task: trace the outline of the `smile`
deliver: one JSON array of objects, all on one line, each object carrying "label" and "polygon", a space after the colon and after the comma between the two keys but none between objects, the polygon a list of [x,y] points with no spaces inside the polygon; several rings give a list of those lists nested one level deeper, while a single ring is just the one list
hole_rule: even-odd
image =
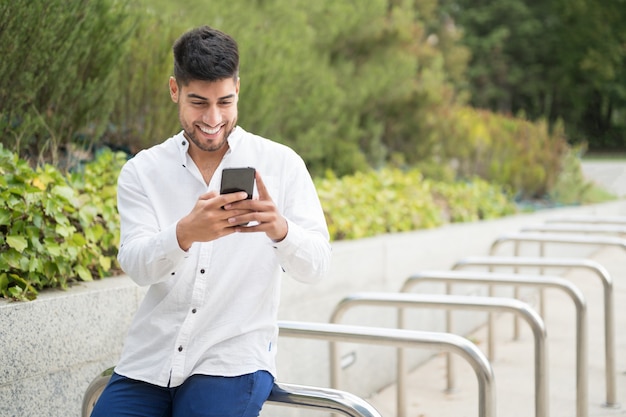
[{"label": "smile", "polygon": [[216,134],[217,133],[221,130],[222,126],[221,125],[219,126],[214,128],[210,128],[199,126],[199,129],[204,133],[210,135]]}]

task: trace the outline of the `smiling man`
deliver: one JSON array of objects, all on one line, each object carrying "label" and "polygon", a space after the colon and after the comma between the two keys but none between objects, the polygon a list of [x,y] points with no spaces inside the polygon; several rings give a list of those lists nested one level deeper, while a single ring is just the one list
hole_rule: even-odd
[{"label": "smiling man", "polygon": [[[292,149],[245,131],[237,125],[237,107],[240,86],[238,49],[235,41],[223,32],[204,26],[185,33],[174,44],[174,75],[169,82],[171,99],[177,104],[182,131],[158,145],[140,152],[123,167],[118,180],[118,205],[121,221],[121,241],[118,258],[123,269],[138,285],[147,286],[147,292],[131,324],[120,360],[111,379],[92,412],[92,417],[144,416],[163,417],[257,417],[271,390],[276,373],[277,312],[282,271],[298,281],[312,283],[326,275],[330,262],[330,244],[323,212],[312,181],[303,161]],[[222,169],[252,166],[256,170],[254,198],[248,200],[246,192],[219,194]]]}]

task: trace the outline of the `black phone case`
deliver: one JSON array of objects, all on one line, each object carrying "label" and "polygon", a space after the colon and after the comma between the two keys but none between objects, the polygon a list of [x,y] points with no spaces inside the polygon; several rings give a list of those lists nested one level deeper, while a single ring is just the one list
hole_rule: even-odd
[{"label": "black phone case", "polygon": [[247,199],[252,199],[255,175],[255,169],[251,167],[245,167],[243,168],[227,168],[223,169],[222,174],[220,193],[225,194],[244,191],[248,194]]}]

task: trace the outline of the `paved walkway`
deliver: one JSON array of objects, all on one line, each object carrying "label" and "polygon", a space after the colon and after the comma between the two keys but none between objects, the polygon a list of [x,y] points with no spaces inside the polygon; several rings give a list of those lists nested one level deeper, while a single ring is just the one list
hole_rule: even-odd
[{"label": "paved walkway", "polygon": [[593,161],[587,161],[582,164],[582,169],[585,177],[603,187],[618,196],[622,197],[626,196],[626,161],[600,160],[595,160]]},{"label": "paved walkway", "polygon": [[[572,300],[561,292],[551,289],[545,290],[546,302],[546,313],[544,318],[548,336],[548,346],[549,410],[546,417],[601,417],[626,416],[626,251],[618,247],[608,247],[592,252],[588,258],[596,261],[606,268],[614,281],[616,390],[613,407],[606,406],[609,395],[606,381],[603,286],[597,277],[588,271],[571,269],[560,274],[580,289],[587,303],[588,325],[588,406],[585,415],[577,415],[576,376],[576,334],[575,311]],[[509,313],[497,316],[495,358],[491,361],[496,381],[496,416],[501,417],[535,417],[534,372],[534,339],[529,326],[522,322],[520,326],[520,338],[513,340],[513,319]],[[478,415],[478,385],[476,375],[469,365],[459,359],[454,360],[457,390],[447,393],[445,355],[441,354],[411,372],[407,392],[409,400],[407,417],[472,417]],[[583,164],[585,176],[621,196],[626,196],[626,163],[604,162],[593,162]],[[373,405],[386,417],[397,416],[396,403],[396,385],[387,388],[367,399]],[[487,343],[486,327],[467,337],[485,352]],[[538,308],[536,297],[523,300]]]}]

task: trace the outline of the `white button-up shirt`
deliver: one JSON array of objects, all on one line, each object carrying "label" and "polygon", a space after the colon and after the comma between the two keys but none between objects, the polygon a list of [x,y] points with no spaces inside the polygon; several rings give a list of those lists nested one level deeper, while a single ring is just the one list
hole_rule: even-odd
[{"label": "white button-up shirt", "polygon": [[[314,282],[326,274],[330,263],[330,243],[324,215],[311,178],[301,158],[290,148],[249,133],[238,126],[228,138],[229,148],[207,187],[200,172],[188,154],[188,142],[182,132],[160,144],[139,153],[124,166],[118,180],[118,206],[121,218],[121,241],[118,259],[124,271],[138,284],[150,286],[132,322],[116,372],[127,377],[162,386],[176,387],[193,374],[235,376],[266,369],[276,377],[275,356],[278,331],[276,322],[280,291],[281,268],[298,281]],[[194,243],[187,252],[178,247],[175,229],[177,221],[189,213],[200,195],[219,188],[222,168],[253,166],[259,171],[276,206],[288,222],[288,234],[283,241],[275,243],[263,233],[245,234],[236,233],[210,242]]]}]

